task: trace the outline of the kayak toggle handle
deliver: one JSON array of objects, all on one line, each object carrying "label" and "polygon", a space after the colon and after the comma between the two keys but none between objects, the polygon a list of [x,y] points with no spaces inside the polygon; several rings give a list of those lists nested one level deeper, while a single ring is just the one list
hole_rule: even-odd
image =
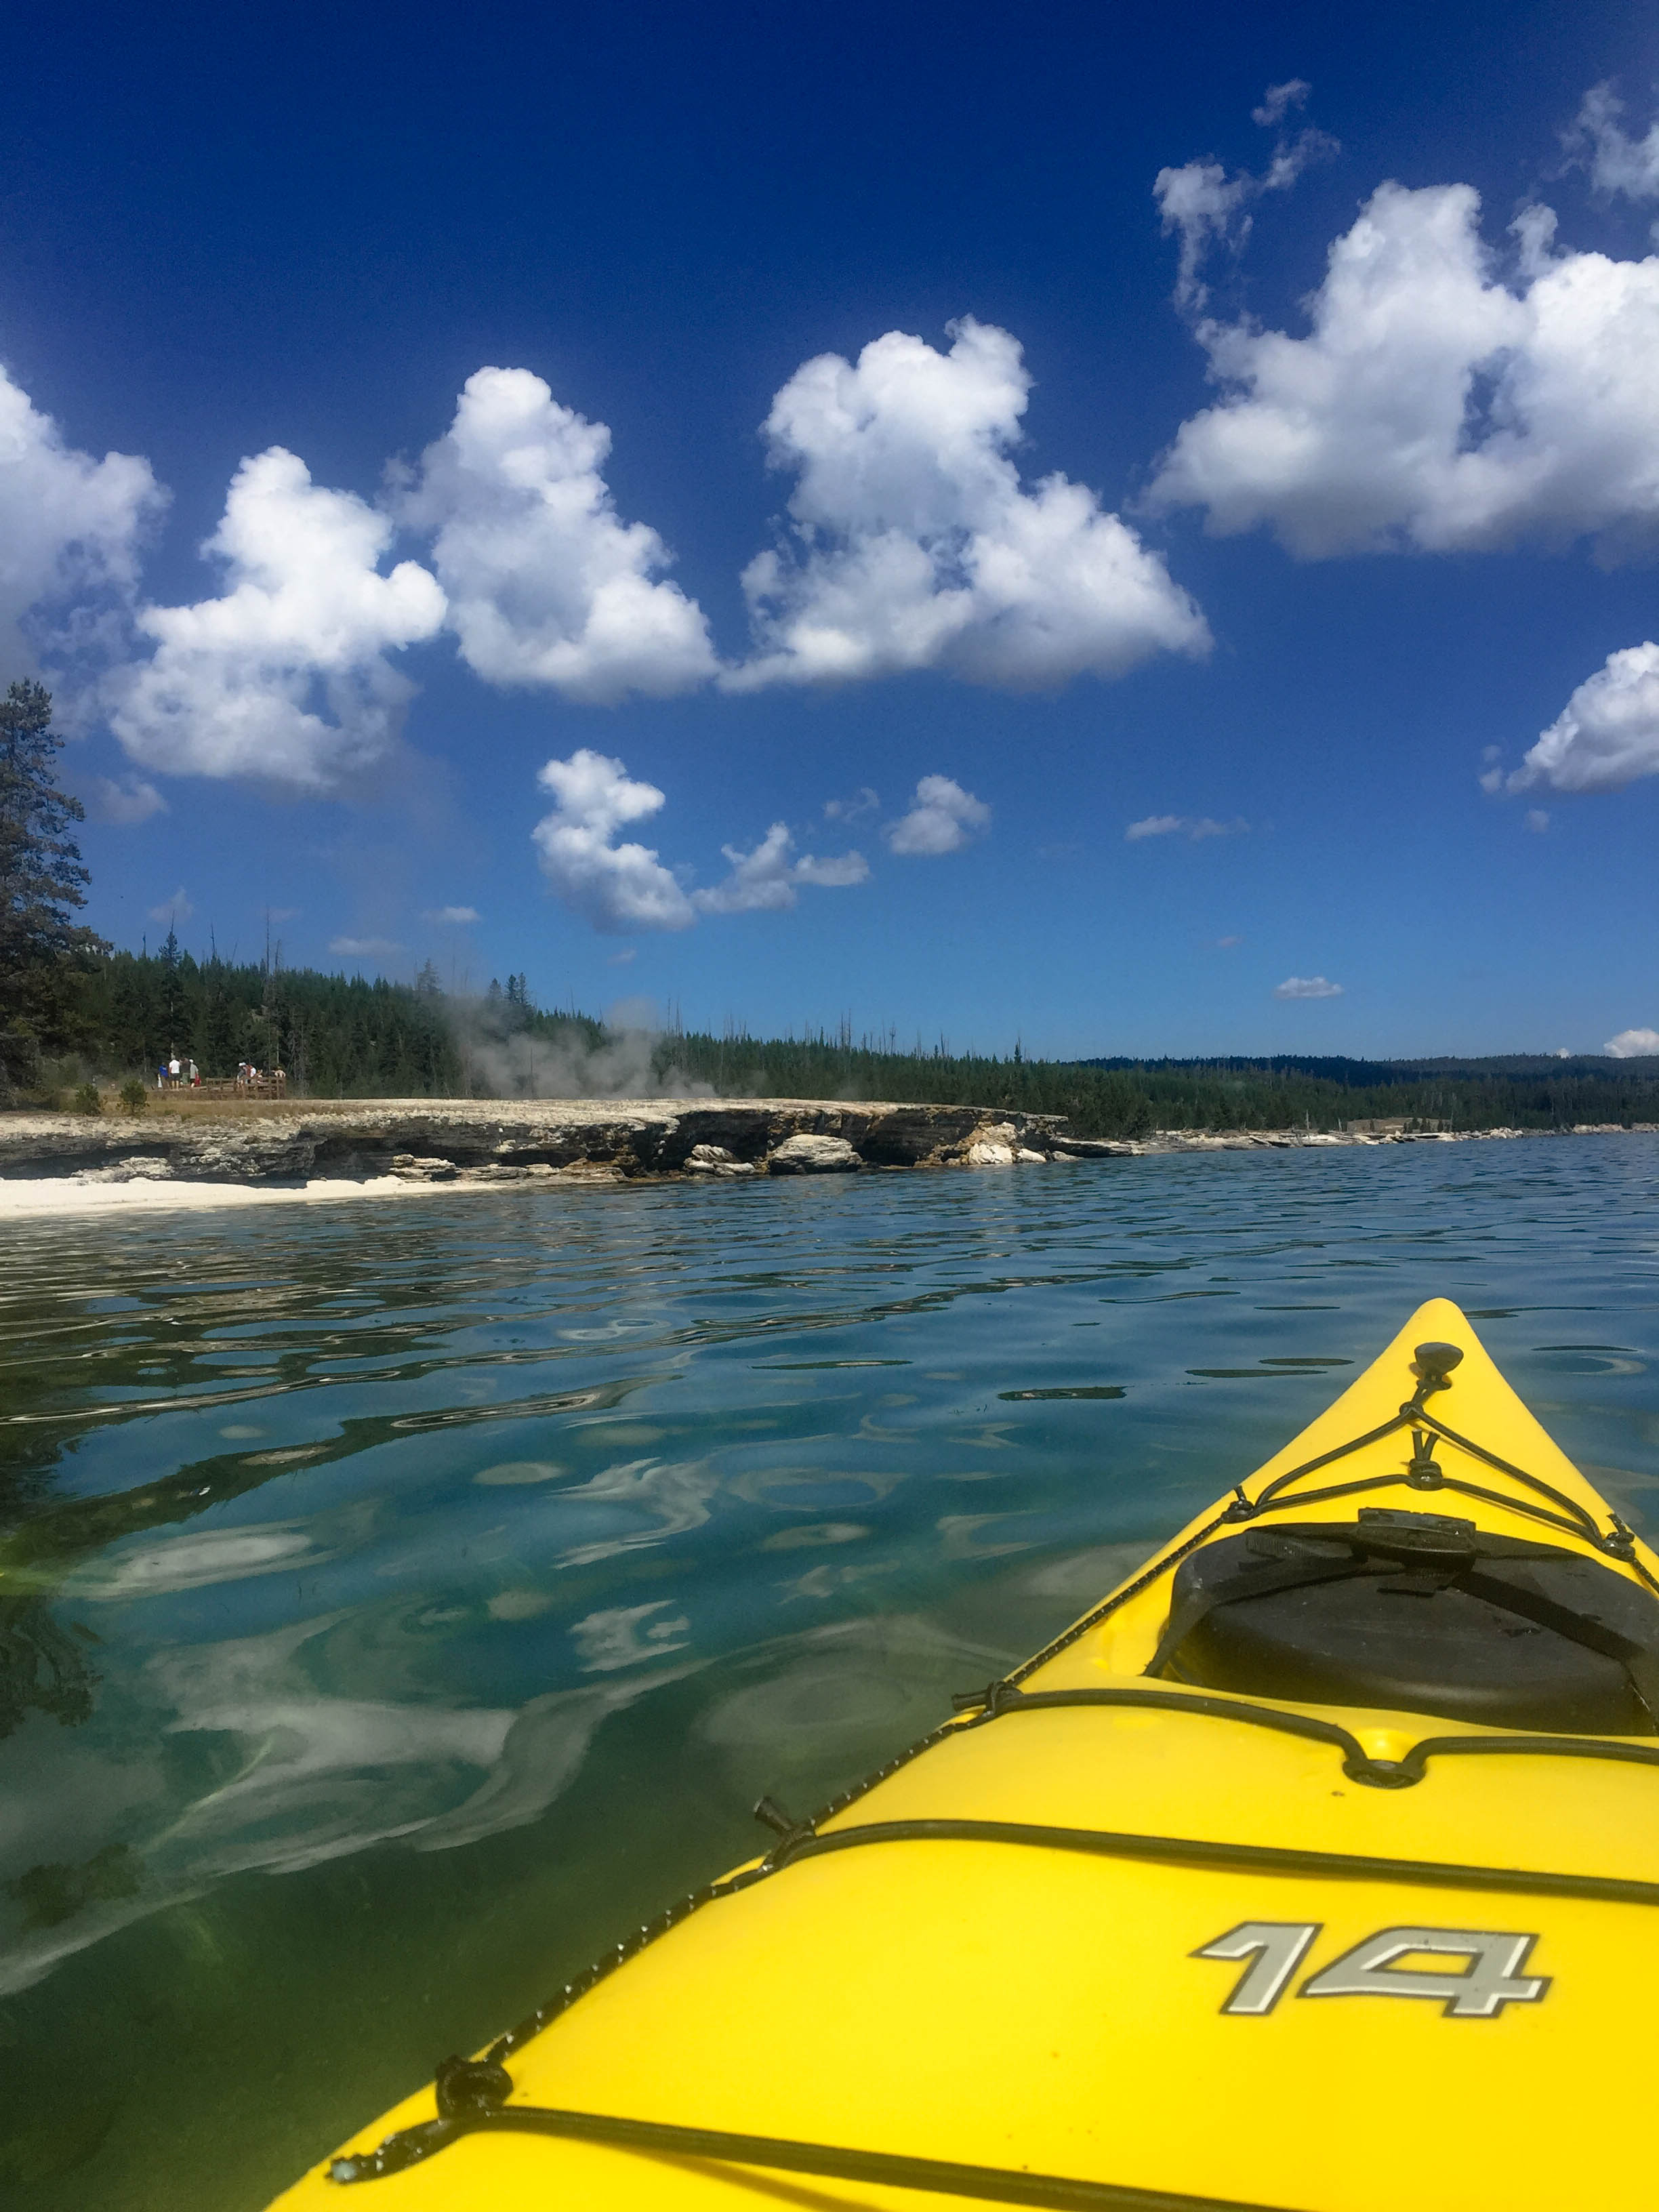
[{"label": "kayak toggle handle", "polygon": [[1414,1346],[1413,1370],[1420,1378],[1419,1396],[1432,1391],[1450,1387],[1449,1377],[1452,1370],[1463,1360],[1463,1349],[1454,1344],[1440,1340],[1429,1340]]}]

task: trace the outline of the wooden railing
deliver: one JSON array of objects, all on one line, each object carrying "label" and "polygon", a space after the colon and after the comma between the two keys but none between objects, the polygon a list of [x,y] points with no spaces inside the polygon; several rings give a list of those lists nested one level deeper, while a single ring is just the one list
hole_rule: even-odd
[{"label": "wooden railing", "polygon": [[164,1079],[160,1087],[166,1092],[179,1093],[198,1097],[285,1097],[287,1094],[287,1072],[279,1070],[249,1077],[204,1077],[192,1083],[185,1077]]}]

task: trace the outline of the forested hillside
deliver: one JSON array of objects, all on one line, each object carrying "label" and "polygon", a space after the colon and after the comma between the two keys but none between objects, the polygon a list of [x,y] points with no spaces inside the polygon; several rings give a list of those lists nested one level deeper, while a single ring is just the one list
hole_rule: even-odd
[{"label": "forested hillside", "polygon": [[600,1042],[603,1025],[582,1018],[533,1014],[521,977],[475,1001],[446,999],[430,967],[413,986],[342,975],[191,957],[171,935],[158,953],[116,952],[92,962],[79,988],[76,1024],[82,1056],[97,1073],[111,1078],[136,1073],[153,1080],[158,1066],[174,1054],[196,1060],[204,1076],[228,1076],[240,1060],[287,1072],[290,1095],[323,1097],[489,1096],[495,1089],[493,1045],[533,1021],[550,1035],[572,1034],[583,1048]]},{"label": "forested hillside", "polygon": [[460,1082],[460,1067],[441,997],[383,981],[194,957],[170,939],[158,955],[112,954],[89,978],[82,1006],[88,1055],[110,1074],[137,1071],[153,1078],[158,1065],[174,1052],[196,1060],[204,1075],[228,1076],[243,1059],[265,1068],[285,1067],[294,1090],[321,1096],[453,1094]]},{"label": "forested hillside", "polygon": [[1101,1060],[1087,1064],[1103,1074],[1127,1072],[1152,1102],[1158,1125],[1169,1127],[1336,1127],[1352,1119],[1401,1116],[1442,1122],[1449,1128],[1544,1128],[1659,1121],[1659,1059],[1619,1060],[1600,1056],[1508,1055],[1485,1059],[1391,1061],[1279,1056],[1208,1061]]}]

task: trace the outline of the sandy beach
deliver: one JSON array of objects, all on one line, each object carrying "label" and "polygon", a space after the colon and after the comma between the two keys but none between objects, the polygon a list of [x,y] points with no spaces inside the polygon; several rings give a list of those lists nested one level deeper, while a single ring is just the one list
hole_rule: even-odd
[{"label": "sandy beach", "polygon": [[[361,1179],[320,1178],[298,1186],[269,1186],[151,1179],[102,1182],[82,1176],[0,1179],[0,1221],[69,1215],[150,1213],[331,1202],[345,1200],[398,1198],[428,1190],[432,1186],[392,1176]],[[498,1186],[459,1180],[447,1188],[481,1192]]]}]

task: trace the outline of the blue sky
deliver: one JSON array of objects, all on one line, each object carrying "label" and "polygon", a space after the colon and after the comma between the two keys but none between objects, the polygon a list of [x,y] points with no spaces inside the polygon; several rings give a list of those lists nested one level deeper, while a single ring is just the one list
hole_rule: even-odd
[{"label": "blue sky", "polygon": [[1659,1049],[1654,844],[1659,814],[1659,21],[1649,9],[1496,7],[836,9],[192,10],[12,10],[0,39],[9,101],[0,242],[0,655],[51,683],[72,738],[64,780],[88,800],[93,923],[123,944],[164,934],[248,956],[276,933],[288,961],[407,975],[428,954],[459,981],[523,969],[544,1004],[677,1003],[689,1026],[826,1024],[1045,1053],[1357,1052]]}]

